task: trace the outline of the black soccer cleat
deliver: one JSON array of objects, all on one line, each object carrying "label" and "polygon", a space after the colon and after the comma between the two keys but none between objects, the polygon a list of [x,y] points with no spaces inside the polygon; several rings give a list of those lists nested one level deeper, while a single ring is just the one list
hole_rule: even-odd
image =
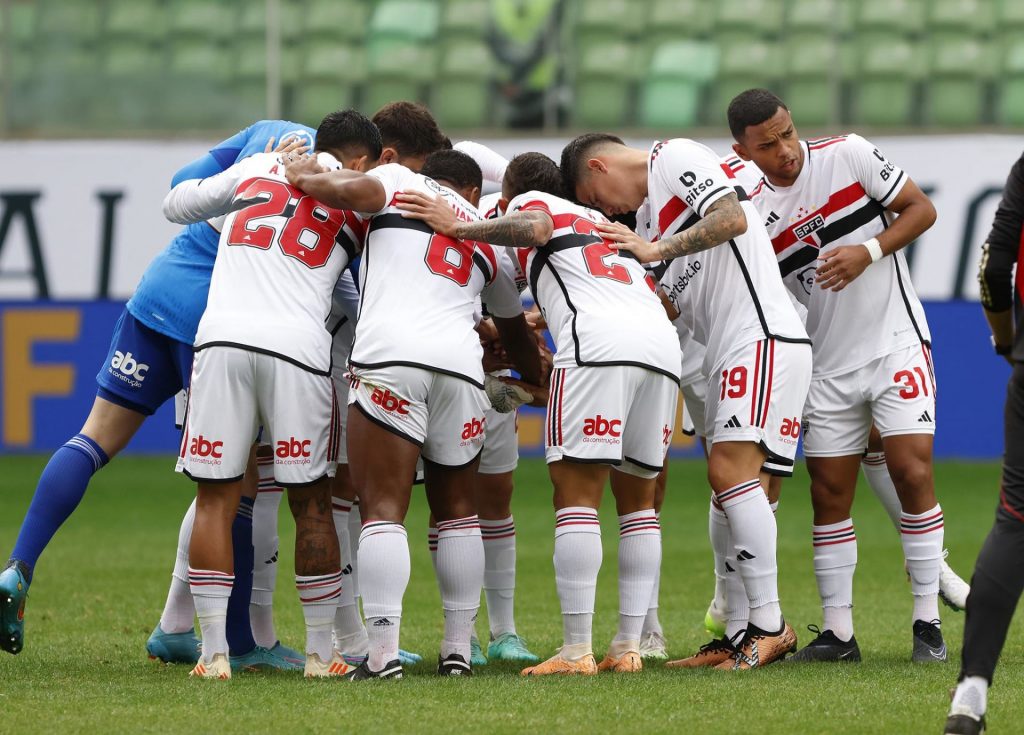
[{"label": "black soccer cleat", "polygon": [[938,620],[928,621],[916,620],[913,625],[913,642],[912,661],[918,663],[929,663],[946,662],[948,657],[948,651],[942,635]]},{"label": "black soccer cleat", "polygon": [[375,679],[403,679],[403,668],[398,658],[389,662],[380,671],[374,671],[369,668],[368,660],[364,662],[351,672],[343,677],[350,681],[359,681]]},{"label": "black soccer cleat", "polygon": [[472,675],[472,669],[470,664],[459,654],[453,653],[442,659],[439,655],[437,673],[441,676],[449,676],[468,677]]},{"label": "black soccer cleat", "polygon": [[789,662],[799,663],[818,662],[861,662],[861,653],[855,637],[851,636],[850,640],[845,642],[838,638],[831,629],[822,631],[816,625],[809,625],[807,629],[818,635],[809,644],[788,659]]},{"label": "black soccer cleat", "polygon": [[986,730],[984,716],[978,717],[972,714],[950,714],[947,718],[943,732],[946,735],[983,735]]}]

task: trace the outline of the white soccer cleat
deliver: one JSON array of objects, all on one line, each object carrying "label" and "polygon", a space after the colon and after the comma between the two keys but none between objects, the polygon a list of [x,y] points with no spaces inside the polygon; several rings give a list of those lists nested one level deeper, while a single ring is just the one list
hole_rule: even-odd
[{"label": "white soccer cleat", "polygon": [[939,572],[939,596],[947,606],[958,612],[966,609],[967,599],[971,586],[959,576],[949,565],[946,561],[948,550],[944,550]]},{"label": "white soccer cleat", "polygon": [[231,680],[231,669],[228,654],[215,654],[210,662],[205,662],[202,657],[189,674],[189,676],[206,679],[223,680]]},{"label": "white soccer cleat", "polygon": [[334,650],[332,658],[329,662],[325,662],[315,653],[308,653],[305,662],[304,676],[307,678],[324,678],[341,677],[352,671],[355,667],[348,665],[340,652]]},{"label": "white soccer cleat", "polygon": [[640,639],[639,652],[642,659],[647,660],[668,660],[667,647],[667,643],[664,635],[653,631]]}]

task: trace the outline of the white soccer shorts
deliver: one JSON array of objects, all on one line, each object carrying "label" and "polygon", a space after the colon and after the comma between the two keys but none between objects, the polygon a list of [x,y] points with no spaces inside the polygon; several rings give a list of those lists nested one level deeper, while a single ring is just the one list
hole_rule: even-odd
[{"label": "white soccer shorts", "polygon": [[233,347],[214,346],[196,352],[177,469],[195,480],[205,482],[228,482],[240,480],[244,474],[249,454],[261,424],[264,428],[263,441],[274,448],[274,478],[283,487],[301,487],[334,475],[339,438],[339,410],[330,377],[316,374],[276,357]]},{"label": "white soccer shorts", "polygon": [[564,460],[586,463],[603,463],[612,465],[625,472],[647,478],[656,477],[662,469],[673,431],[679,388],[676,381],[662,374],[636,366],[584,367],[557,368],[552,372],[546,424],[546,459],[548,463]]},{"label": "white soccer shorts", "polygon": [[768,455],[762,470],[783,477],[792,475],[801,428],[801,418],[811,376],[812,358],[810,345],[766,339],[733,350],[707,381],[705,421],[709,442],[744,441],[759,443]]},{"label": "white soccer shorts", "polygon": [[705,408],[707,389],[707,381],[703,376],[699,376],[696,380],[679,385],[683,396],[683,423],[682,432],[688,436],[707,437],[705,421]]},{"label": "white soccer shorts", "polygon": [[479,468],[480,474],[500,474],[510,472],[517,468],[519,455],[517,425],[518,412],[514,411],[502,414],[490,408],[485,414],[486,430]]},{"label": "white soccer shorts", "polygon": [[863,453],[866,449],[871,425],[875,424],[883,437],[904,434],[934,434],[936,385],[930,349],[923,344],[901,349],[873,361],[864,367],[846,374],[812,381],[804,414],[804,453],[808,456],[845,456]]},{"label": "white soccer shorts", "polygon": [[484,390],[461,378],[420,368],[404,366],[391,366],[371,369],[351,369],[349,404],[356,404],[371,421],[421,447],[421,454],[427,460],[444,466],[457,467],[470,463],[480,452],[484,444],[485,414],[490,404]]},{"label": "white soccer shorts", "polygon": [[334,335],[332,343],[332,368],[331,373],[338,404],[341,433],[337,464],[342,465],[348,464],[347,445],[347,425],[349,382],[348,374],[348,363],[354,331],[354,324],[347,320]]}]

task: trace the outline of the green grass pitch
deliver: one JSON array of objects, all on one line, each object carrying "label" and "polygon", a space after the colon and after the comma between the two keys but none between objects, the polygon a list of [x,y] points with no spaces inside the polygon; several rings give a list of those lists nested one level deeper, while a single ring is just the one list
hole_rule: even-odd
[{"label": "green grass pitch", "polygon": [[[426,504],[418,497],[408,520],[413,560],[412,580],[405,598],[402,645],[423,654],[426,663],[407,671],[405,681],[356,684],[334,681],[307,682],[295,674],[241,674],[229,683],[191,681],[186,666],[164,666],[147,659],[143,646],[161,611],[173,560],[179,522],[192,494],[191,483],[171,471],[171,459],[125,457],[99,473],[81,507],[42,557],[27,607],[26,648],[17,658],[0,653],[0,732],[349,732],[567,732],[592,731],[727,733],[939,733],[958,666],[963,616],[943,609],[945,634],[952,654],[948,665],[909,664],[911,601],[897,534],[863,482],[854,515],[859,543],[855,620],[865,662],[859,665],[774,666],[744,674],[666,671],[654,665],[639,675],[604,675],[583,679],[522,680],[515,668],[498,664],[479,669],[470,680],[440,680],[432,673],[442,626],[439,599],[426,548]],[[702,462],[674,462],[665,510],[661,616],[673,655],[684,655],[706,640],[701,621],[712,590],[712,564],[707,538],[707,490]],[[519,537],[517,623],[535,651],[547,656],[559,645],[561,629],[551,561],[553,516],[545,468],[538,459],[520,463],[514,508]],[[942,463],[936,467],[951,564],[967,577],[994,512],[999,476],[998,465]],[[784,489],[778,517],[782,607],[804,643],[811,637],[804,626],[820,622],[809,539],[811,520],[806,472],[801,467]],[[1024,639],[1017,624],[1010,636],[989,702],[992,732],[1019,732],[1024,710],[1019,693],[1024,681]],[[4,457],[0,498],[0,551],[10,550],[45,457]],[[598,589],[594,647],[599,656],[615,631],[617,603],[615,579],[617,530],[610,496],[602,510],[605,556]],[[302,647],[302,615],[292,584],[292,525],[284,502],[281,511],[282,560],[276,599],[277,629],[287,644]]]}]

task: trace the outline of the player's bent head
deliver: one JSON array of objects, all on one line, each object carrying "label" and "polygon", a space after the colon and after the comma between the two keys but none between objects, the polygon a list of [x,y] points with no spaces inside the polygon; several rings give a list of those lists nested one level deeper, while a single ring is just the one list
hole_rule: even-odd
[{"label": "player's bent head", "polygon": [[798,177],[802,168],[803,152],[799,144],[799,138],[788,108],[778,96],[766,89],[757,88],[744,91],[732,100],[727,111],[728,124],[735,141],[733,149],[743,160],[752,160],[773,183],[788,185]]},{"label": "player's bent head", "polygon": [[380,164],[397,163],[419,172],[425,160],[431,153],[445,148],[445,138],[428,108],[422,104],[406,101],[398,101],[386,104],[371,118],[380,131],[383,143],[383,150],[380,160]]},{"label": "player's bent head", "polygon": [[588,133],[574,139],[562,150],[561,169],[565,190],[580,203],[602,211],[610,217],[636,211],[646,195],[646,163],[638,173],[635,164],[635,150],[627,148],[620,137],[604,133]]},{"label": "player's bent head", "polygon": [[321,121],[316,134],[316,150],[332,153],[348,170],[365,171],[374,166],[381,155],[383,147],[381,136],[379,131],[372,121],[356,110],[348,109],[330,113]]},{"label": "player's bent head", "polygon": [[424,163],[420,173],[451,189],[475,206],[478,206],[483,180],[481,169],[474,159],[461,151],[442,149],[431,154]]},{"label": "player's bent head", "polygon": [[561,197],[565,196],[561,173],[556,163],[546,155],[534,151],[516,155],[507,165],[502,184],[502,209],[510,201],[521,194],[530,191],[538,191]]}]

